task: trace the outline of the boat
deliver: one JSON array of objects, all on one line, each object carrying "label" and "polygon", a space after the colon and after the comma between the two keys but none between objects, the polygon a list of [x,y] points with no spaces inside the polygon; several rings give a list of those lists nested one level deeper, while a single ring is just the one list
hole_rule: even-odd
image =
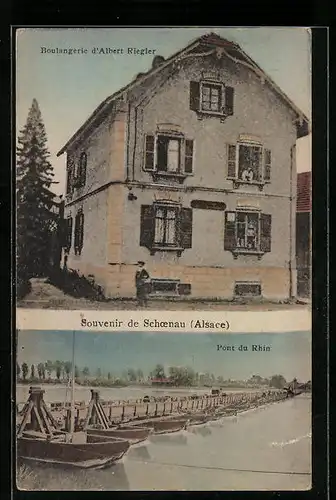
[{"label": "boat", "polygon": [[148,438],[152,431],[152,427],[143,427],[125,426],[121,425],[119,426],[113,426],[106,429],[97,428],[93,427],[89,427],[86,431],[88,436],[93,436],[112,437],[125,439],[131,444],[135,444],[144,441]]},{"label": "boat", "polygon": [[22,420],[17,429],[17,459],[22,460],[56,464],[68,467],[93,468],[106,468],[122,457],[130,447],[130,442],[123,438],[110,435],[95,435],[75,429],[75,393],[74,389],[75,377],[75,362],[74,358],[75,348],[75,332],[73,332],[72,367],[72,391],[70,408],[68,409],[65,430],[61,427],[46,404],[43,395],[45,391],[40,387],[30,386],[29,397],[22,413]]},{"label": "boat", "polygon": [[114,437],[94,436],[84,433],[77,433],[82,435],[77,437],[75,432],[74,439],[68,443],[66,433],[56,434],[50,439],[46,439],[42,433],[37,433],[25,432],[23,436],[17,439],[17,456],[22,460],[54,465],[60,465],[66,467],[88,469],[98,469],[105,468],[113,464],[123,456],[130,447],[130,442],[124,439],[119,439]]},{"label": "boat", "polygon": [[[127,427],[144,427],[152,429],[153,434],[159,434],[164,433],[177,432],[186,428],[188,424],[188,419],[183,417],[177,418],[154,417],[149,419],[142,419],[130,421],[127,423]],[[123,427],[121,424],[121,428]]]},{"label": "boat", "polygon": [[152,431],[152,427],[137,427],[137,428],[126,425],[119,424],[117,425],[111,425],[100,401],[100,394],[98,390],[92,388],[91,393],[91,399],[88,408],[87,414],[83,425],[83,429],[87,434],[92,436],[113,437],[126,439],[132,444],[134,444],[146,440]]}]

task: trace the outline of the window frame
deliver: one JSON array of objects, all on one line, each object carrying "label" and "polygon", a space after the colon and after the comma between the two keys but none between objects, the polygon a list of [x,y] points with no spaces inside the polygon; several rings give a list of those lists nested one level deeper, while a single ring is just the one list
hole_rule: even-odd
[{"label": "window frame", "polygon": [[[166,177],[167,178],[177,179],[183,181],[186,177],[194,176],[195,164],[195,139],[188,137],[181,133],[177,132],[175,133],[171,131],[158,131],[153,133],[145,133],[144,141],[143,170],[152,174],[154,178]],[[175,140],[179,141],[179,160],[177,171],[161,170],[158,167],[158,145],[159,137],[165,137],[171,140]],[[146,158],[149,150],[146,147],[146,140],[147,136],[154,136],[153,169],[146,168]],[[191,172],[187,172],[185,168],[186,150],[186,141],[191,141],[193,145],[192,155],[188,155],[188,158],[192,158],[192,168]]]},{"label": "window frame", "polygon": [[[265,180],[265,170],[264,166],[266,150],[270,155],[270,159],[272,158],[272,154],[270,149],[265,147],[262,143],[243,141],[239,141],[235,143],[228,144],[227,153],[230,146],[235,146],[235,177],[226,177],[234,182],[234,187],[238,187],[239,184],[252,185],[259,186],[259,189],[263,189],[264,184],[269,184],[272,180]],[[261,149],[260,163],[259,168],[259,179],[254,179],[250,181],[239,178],[239,159],[240,147],[259,148]],[[269,172],[271,175],[271,171],[272,159],[269,164],[266,165],[269,167]],[[227,167],[229,160],[227,155]]]},{"label": "window frame", "polygon": [[[226,222],[234,223],[234,229],[235,231],[234,236],[235,246],[230,249],[226,251],[230,251],[233,255],[235,259],[240,255],[254,255],[260,258],[269,251],[262,249],[262,240],[261,221],[264,214],[260,209],[251,209],[247,208],[238,208],[234,211],[230,211],[231,214],[234,214],[234,221],[229,221],[227,218],[224,224],[224,234],[226,230]],[[238,241],[238,214],[244,214],[246,217],[250,214],[258,214],[257,239],[257,244],[255,249],[251,249],[244,247],[240,247],[237,245]],[[247,237],[245,228],[245,241]],[[224,235],[224,241],[225,239],[225,233]]]},{"label": "window frame", "polygon": [[[225,86],[222,82],[207,80],[201,80],[200,83],[200,90],[199,107],[199,111],[202,113],[213,115],[219,115],[221,116],[226,115],[225,114],[223,110],[224,109],[223,102],[223,97]],[[216,112],[216,110],[207,110],[203,108],[203,101],[204,87],[210,87],[210,89],[215,87],[219,87],[220,91],[219,92],[219,108]],[[210,104],[211,102],[211,89],[210,91]]]},{"label": "window frame", "polygon": [[[159,250],[184,250],[179,244],[178,238],[179,224],[179,218],[182,207],[180,204],[173,202],[171,203],[162,201],[158,201],[153,203],[154,213],[154,231],[153,238],[154,236],[153,245],[152,249]],[[175,214],[175,244],[168,244],[164,242],[156,242],[156,222],[158,218],[157,215],[157,210],[162,209],[166,211],[170,210],[174,210]],[[168,219],[165,216],[165,225]]]}]

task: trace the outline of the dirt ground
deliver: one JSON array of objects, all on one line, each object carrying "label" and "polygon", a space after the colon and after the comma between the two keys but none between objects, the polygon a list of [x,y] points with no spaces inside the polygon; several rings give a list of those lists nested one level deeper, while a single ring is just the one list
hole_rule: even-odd
[{"label": "dirt ground", "polygon": [[[139,308],[135,299],[131,299],[123,300],[113,299],[102,302],[81,298],[76,298],[66,294],[61,290],[49,283],[44,279],[36,279],[31,279],[32,288],[29,294],[23,299],[17,302],[17,307],[21,308],[42,309],[85,310],[138,310]],[[249,301],[243,302],[215,301],[194,301],[188,300],[180,301],[152,299],[148,301],[146,310],[159,310],[178,311],[201,310],[224,311],[222,310],[243,311],[249,310],[256,311],[267,311],[295,309],[301,309],[310,307],[310,301],[306,299],[299,300],[295,302],[289,303]]]}]

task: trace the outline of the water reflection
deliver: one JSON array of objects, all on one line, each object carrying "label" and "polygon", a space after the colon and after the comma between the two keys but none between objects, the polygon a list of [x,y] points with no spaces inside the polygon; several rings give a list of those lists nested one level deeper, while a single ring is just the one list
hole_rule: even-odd
[{"label": "water reflection", "polygon": [[141,445],[143,446],[137,446],[131,447],[127,454],[127,458],[132,459],[137,459],[150,460],[151,456],[148,450],[147,446]]},{"label": "water reflection", "polygon": [[188,444],[188,439],[186,435],[182,434],[168,435],[163,435],[152,435],[148,438],[151,443],[157,444],[161,444],[170,445],[168,444],[176,445],[180,445],[184,446]]},{"label": "water reflection", "polygon": [[194,434],[204,437],[208,436],[212,434],[212,430],[211,429],[208,425],[203,425],[205,426],[197,426],[188,428],[188,431]]}]

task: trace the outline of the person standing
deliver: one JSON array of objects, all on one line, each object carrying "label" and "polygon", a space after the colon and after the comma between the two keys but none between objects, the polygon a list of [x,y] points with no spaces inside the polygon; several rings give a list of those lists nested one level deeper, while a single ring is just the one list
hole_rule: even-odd
[{"label": "person standing", "polygon": [[145,263],[142,261],[138,261],[138,268],[135,275],[135,281],[137,301],[139,306],[147,306],[147,299],[149,288],[150,278],[149,274],[145,268]]}]

